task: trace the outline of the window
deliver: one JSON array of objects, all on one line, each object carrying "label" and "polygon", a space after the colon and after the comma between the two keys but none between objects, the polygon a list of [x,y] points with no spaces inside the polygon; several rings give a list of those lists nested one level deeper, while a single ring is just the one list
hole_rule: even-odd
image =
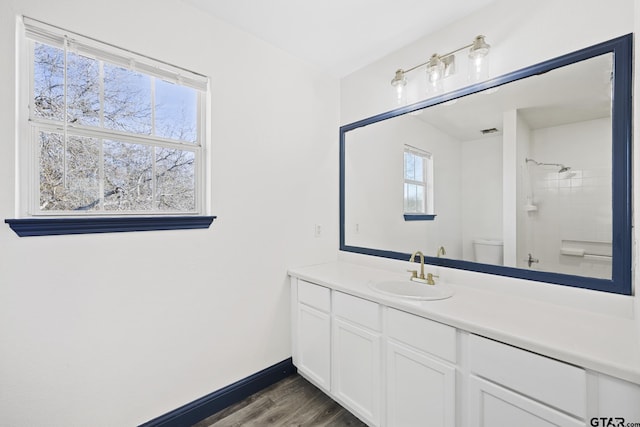
[{"label": "window", "polygon": [[204,214],[205,174],[204,154],[207,77],[41,23],[24,17],[24,76],[29,76],[28,81],[20,81],[22,129],[19,140],[21,175],[21,209],[24,216],[42,216],[199,215]]},{"label": "window", "polygon": [[432,155],[427,152],[405,144],[404,151],[404,207],[405,219],[433,219],[433,164]]}]

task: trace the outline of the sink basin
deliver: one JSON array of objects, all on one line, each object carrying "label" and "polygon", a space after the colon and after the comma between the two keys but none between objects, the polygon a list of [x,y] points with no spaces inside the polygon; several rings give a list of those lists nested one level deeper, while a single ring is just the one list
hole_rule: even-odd
[{"label": "sink basin", "polygon": [[369,285],[373,290],[386,295],[396,297],[417,300],[436,300],[445,299],[451,297],[455,292],[452,287],[444,284],[429,285],[408,280],[389,280],[383,281],[370,282]]}]

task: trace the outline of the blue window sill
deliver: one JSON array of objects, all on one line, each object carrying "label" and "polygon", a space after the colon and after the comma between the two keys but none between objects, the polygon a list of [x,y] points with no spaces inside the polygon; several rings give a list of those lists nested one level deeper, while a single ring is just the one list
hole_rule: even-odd
[{"label": "blue window sill", "polygon": [[59,235],[101,233],[165,230],[194,229],[207,229],[216,217],[212,216],[158,216],[156,217],[103,217],[61,218],[41,218],[5,219],[5,221],[16,234],[21,237]]},{"label": "blue window sill", "polygon": [[404,214],[404,220],[407,221],[432,221],[435,219],[436,215],[434,214]]}]

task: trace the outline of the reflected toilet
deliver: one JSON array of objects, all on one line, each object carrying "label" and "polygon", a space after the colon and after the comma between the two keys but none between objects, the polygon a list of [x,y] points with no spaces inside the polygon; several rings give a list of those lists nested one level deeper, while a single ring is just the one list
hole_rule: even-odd
[{"label": "reflected toilet", "polygon": [[473,241],[474,251],[474,262],[497,265],[503,265],[503,241],[496,239],[476,239]]}]

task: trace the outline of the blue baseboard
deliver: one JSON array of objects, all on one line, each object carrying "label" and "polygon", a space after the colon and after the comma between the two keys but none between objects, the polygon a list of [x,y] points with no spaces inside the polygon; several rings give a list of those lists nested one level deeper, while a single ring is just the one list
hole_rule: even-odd
[{"label": "blue baseboard", "polygon": [[285,360],[194,401],[168,413],[140,425],[139,427],[181,427],[190,426],[267,387],[296,372],[295,368],[292,362],[292,357]]}]

